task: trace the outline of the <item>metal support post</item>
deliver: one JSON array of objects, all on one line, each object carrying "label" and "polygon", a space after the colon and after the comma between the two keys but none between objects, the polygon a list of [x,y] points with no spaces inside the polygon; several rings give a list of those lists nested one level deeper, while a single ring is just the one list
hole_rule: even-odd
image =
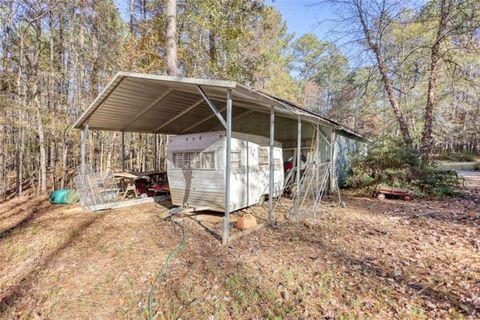
[{"label": "metal support post", "polygon": [[88,137],[88,133],[89,125],[87,124],[81,132],[81,142],[80,151],[81,157],[80,155],[80,160],[82,175],[86,174],[85,173],[86,163],[86,142]]},{"label": "metal support post", "polygon": [[125,134],[123,130],[121,133],[121,155],[122,167],[122,171],[125,172]]},{"label": "metal support post", "polygon": [[81,170],[83,170],[85,166],[85,133],[86,135],[85,129],[82,129],[80,135],[80,164]]},{"label": "metal support post", "polygon": [[335,144],[336,136],[335,132],[332,128],[331,131],[331,143],[330,170],[330,192],[336,191],[335,190],[336,186],[335,167]]},{"label": "metal support post", "polygon": [[230,187],[231,173],[231,147],[232,125],[232,104],[231,89],[227,89],[227,94],[226,121],[226,151],[225,174],[225,208],[224,227],[222,239],[222,244],[225,245],[228,243],[229,231],[230,224],[229,220],[230,208],[230,193],[231,185]]},{"label": "metal support post", "polygon": [[[315,180],[316,178],[315,189],[314,193],[316,199],[321,190],[320,185],[320,165],[321,161],[320,148],[320,127],[317,123],[316,128],[316,138],[315,159]],[[314,218],[316,218],[316,210],[314,210],[313,215]]]},{"label": "metal support post", "polygon": [[273,208],[274,186],[274,142],[275,126],[275,122],[274,107],[272,104],[270,112],[270,135],[269,148],[270,146],[269,155],[269,210],[268,217],[269,225],[273,223]]},{"label": "metal support post", "polygon": [[158,163],[157,156],[158,142],[157,135],[158,134],[154,133],[154,164],[153,169],[154,171],[158,171]]},{"label": "metal support post", "polygon": [[296,190],[297,200],[300,195],[300,181],[301,161],[301,140],[302,126],[301,122],[300,117],[298,117],[297,132],[297,145],[296,170]]}]

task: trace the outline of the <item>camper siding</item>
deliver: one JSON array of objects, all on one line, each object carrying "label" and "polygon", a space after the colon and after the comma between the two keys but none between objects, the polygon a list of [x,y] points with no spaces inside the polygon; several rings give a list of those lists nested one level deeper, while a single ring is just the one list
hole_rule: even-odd
[{"label": "camper siding", "polygon": [[[170,138],[169,148],[167,156],[167,164],[172,203],[179,206],[206,207],[216,211],[224,211],[226,139],[224,132],[207,132],[207,133],[178,136]],[[230,204],[233,211],[256,204],[264,194],[268,194],[269,173],[268,160],[269,155],[268,138],[244,134],[233,133],[231,148],[232,156]],[[173,163],[173,154],[179,152],[215,152],[215,169],[210,170],[204,169],[175,169]],[[275,195],[280,195],[283,182],[283,163],[282,150],[279,143],[275,143],[278,147],[274,147],[274,157],[277,161],[274,169]],[[259,163],[261,148],[267,157],[263,164]]]},{"label": "camper siding", "polygon": [[[202,135],[196,134],[172,137],[170,140],[167,158],[167,162],[169,185],[173,204],[180,206],[188,206],[195,203],[195,207],[208,207],[214,210],[223,211],[224,206],[225,184],[224,174],[225,150],[225,144],[221,134],[211,133],[213,134]],[[179,152],[215,152],[215,169],[174,169],[173,162],[173,154]]]}]

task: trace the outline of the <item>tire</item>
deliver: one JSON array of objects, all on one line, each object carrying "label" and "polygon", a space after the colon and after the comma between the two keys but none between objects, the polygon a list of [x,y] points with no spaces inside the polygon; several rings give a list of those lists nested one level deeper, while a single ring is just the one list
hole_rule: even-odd
[{"label": "tire", "polygon": [[377,196],[378,199],[381,200],[385,200],[386,196],[385,198],[385,194],[381,193],[380,192]]}]

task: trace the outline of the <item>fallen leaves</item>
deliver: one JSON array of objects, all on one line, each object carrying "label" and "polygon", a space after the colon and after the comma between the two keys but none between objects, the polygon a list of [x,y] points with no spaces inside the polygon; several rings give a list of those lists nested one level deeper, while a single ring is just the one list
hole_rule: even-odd
[{"label": "fallen leaves", "polygon": [[[248,319],[269,318],[368,318],[477,318],[480,311],[480,247],[479,190],[469,192],[468,197],[441,201],[419,200],[408,202],[389,200],[381,202],[374,199],[345,196],[348,207],[323,206],[317,219],[286,223],[277,228],[267,228],[244,237],[224,247],[192,219],[183,219],[187,234],[187,245],[172,262],[164,280],[159,286],[155,296],[155,309],[166,318]],[[0,242],[4,262],[0,264],[2,272],[12,275],[3,285],[7,288],[29,270],[39,256],[44,256],[54,248],[52,243],[70,235],[76,238],[75,243],[63,246],[52,263],[43,264],[30,288],[8,309],[20,316],[37,314],[51,319],[74,311],[79,315],[114,318],[121,314],[140,318],[145,307],[144,297],[159,266],[168,252],[175,246],[178,236],[169,225],[154,219],[156,212],[153,207],[142,207],[135,211],[118,210],[79,233],[71,234],[67,226],[76,225],[79,218],[86,219],[83,214],[50,211],[41,216],[35,216],[31,222]],[[35,245],[33,251],[22,251],[31,243]],[[61,300],[70,302],[62,308]],[[21,261],[15,257],[23,252]]]}]

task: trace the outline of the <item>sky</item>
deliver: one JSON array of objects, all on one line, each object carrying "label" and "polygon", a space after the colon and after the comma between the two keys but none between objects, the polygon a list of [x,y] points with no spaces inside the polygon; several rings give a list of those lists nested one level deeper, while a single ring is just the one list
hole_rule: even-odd
[{"label": "sky", "polygon": [[277,9],[281,14],[283,19],[286,21],[289,33],[293,33],[296,39],[305,34],[311,33],[317,36],[321,40],[333,42],[348,59],[350,68],[359,67],[363,63],[363,49],[355,43],[353,34],[347,34],[343,31],[346,26],[342,25],[338,26],[336,21],[338,21],[339,17],[334,6],[330,4],[326,3],[319,4],[320,0],[267,0],[266,3],[271,5]]},{"label": "sky", "polygon": [[303,0],[280,0],[270,1],[272,0],[266,2],[270,4],[280,12],[283,18],[287,23],[289,33],[294,33],[296,38],[301,37],[303,34],[312,33],[325,40],[329,38],[328,32],[331,28],[333,23],[331,20],[335,18],[335,13],[330,6],[324,4],[322,5],[318,5],[319,1]]}]

